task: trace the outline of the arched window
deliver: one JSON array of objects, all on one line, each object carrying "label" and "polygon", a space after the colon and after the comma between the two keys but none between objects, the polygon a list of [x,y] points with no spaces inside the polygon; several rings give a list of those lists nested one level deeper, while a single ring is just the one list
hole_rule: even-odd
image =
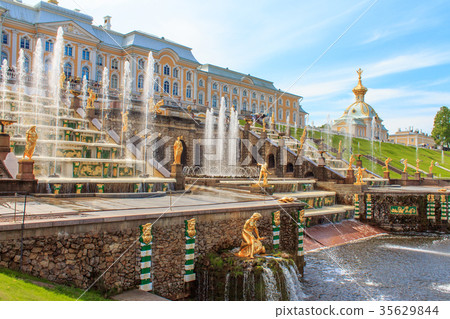
[{"label": "arched window", "polygon": [[254,102],[252,105],[252,113],[256,113],[257,112],[256,108],[256,104]]},{"label": "arched window", "polygon": [[215,94],[212,98],[212,107],[216,108],[217,106],[217,97]]},{"label": "arched window", "polygon": [[260,98],[263,102],[265,100],[265,96],[262,94],[261,94]]},{"label": "arched window", "polygon": [[271,106],[268,111],[268,116],[271,117],[273,113],[273,109]]},{"label": "arched window", "polygon": [[225,85],[223,87],[223,92],[228,92],[228,87],[229,86]]},{"label": "arched window", "polygon": [[165,65],[163,69],[164,76],[165,75],[170,75],[170,66],[166,65]]},{"label": "arched window", "polygon": [[158,63],[154,63],[154,73],[159,74],[160,72],[159,68],[159,64]]},{"label": "arched window", "polygon": [[224,99],[224,105],[226,109],[228,106],[228,99],[226,96]]},{"label": "arched window", "polygon": [[9,41],[8,33],[7,33],[3,31],[2,34],[2,44],[8,45],[8,39]]},{"label": "arched window", "polygon": [[53,44],[52,40],[47,40],[45,43],[45,51],[48,52],[53,52],[54,42]]},{"label": "arched window", "polygon": [[118,61],[117,59],[113,59],[111,62],[111,69],[118,70],[119,66],[118,65]]},{"label": "arched window", "polygon": [[116,89],[118,88],[118,76],[115,74],[114,73],[111,77],[111,88]]},{"label": "arched window", "polygon": [[260,107],[260,113],[264,114],[265,112],[265,107],[263,103]]},{"label": "arched window", "polygon": [[237,100],[235,99],[233,99],[232,104],[235,110],[237,110]]},{"label": "arched window", "polygon": [[217,83],[213,83],[212,88],[213,90],[217,90],[218,86]]},{"label": "arched window", "polygon": [[204,83],[203,79],[200,79],[199,81],[199,85],[200,87],[204,87]]},{"label": "arched window", "polygon": [[269,102],[272,103],[273,101],[273,99],[270,95],[269,100]]},{"label": "arched window", "polygon": [[288,110],[286,110],[286,121],[290,121],[290,111]]},{"label": "arched window", "polygon": [[283,109],[280,108],[278,111],[278,119],[281,120],[283,119]]},{"label": "arched window", "polygon": [[178,83],[174,83],[173,86],[173,94],[174,96],[178,96]]},{"label": "arched window", "polygon": [[87,80],[91,79],[89,77],[89,68],[87,66],[83,66],[82,69],[82,78],[86,77],[86,81]]},{"label": "arched window", "polygon": [[155,92],[159,92],[160,86],[160,82],[158,78],[154,80],[154,90]]},{"label": "arched window", "polygon": [[280,105],[282,105],[282,100],[280,98],[278,101],[279,106]]},{"label": "arched window", "polygon": [[51,69],[51,64],[50,59],[46,59],[44,63],[44,69],[45,73],[48,73]]},{"label": "arched window", "polygon": [[200,105],[201,103],[203,106],[204,102],[204,97],[203,92],[200,92],[198,97],[198,101]]},{"label": "arched window", "polygon": [[164,93],[165,93],[169,94],[170,90],[170,83],[168,81],[164,81],[163,87]]},{"label": "arched window", "polygon": [[191,81],[192,79],[192,74],[189,70],[186,74],[186,79],[187,81]]},{"label": "arched window", "polygon": [[256,99],[256,94],[254,91],[252,94],[252,98],[255,99]]},{"label": "arched window", "polygon": [[84,49],[82,52],[82,60],[84,60],[89,61],[90,59],[90,51],[88,49]]},{"label": "arched window", "polygon": [[27,73],[31,72],[30,71],[30,61],[29,57],[25,56],[24,63],[24,71]]},{"label": "arched window", "polygon": [[247,90],[244,90],[243,92],[243,96],[246,97],[247,97]]},{"label": "arched window", "polygon": [[288,106],[290,106],[289,100],[286,100],[286,106],[290,107]]},{"label": "arched window", "polygon": [[143,89],[144,85],[144,77],[142,74],[138,76],[138,81],[137,85],[138,89]]},{"label": "arched window", "polygon": [[101,55],[97,55],[96,62],[97,65],[99,66],[103,66],[103,56]]},{"label": "arched window", "polygon": [[145,66],[145,63],[144,59],[139,59],[138,62],[138,68],[139,70],[143,70]]},{"label": "arched window", "polygon": [[233,88],[233,94],[238,94],[237,88]]},{"label": "arched window", "polygon": [[293,112],[293,118],[294,124],[297,120],[297,113],[295,112]]},{"label": "arched window", "polygon": [[6,52],[2,51],[1,54],[1,61],[0,61],[2,64],[4,60],[8,61],[8,56]]},{"label": "arched window", "polygon": [[64,65],[64,73],[66,78],[68,78],[72,76],[72,65],[68,62],[67,61]]},{"label": "arched window", "polygon": [[190,85],[189,84],[186,88],[186,98],[189,98],[190,99],[192,95],[192,89]]},{"label": "arched window", "polygon": [[26,49],[30,49],[30,41],[28,37],[21,37],[20,42],[20,48]]},{"label": "arched window", "polygon": [[247,111],[247,103],[245,100],[243,103],[243,109],[242,107],[243,111]]},{"label": "arched window", "polygon": [[173,76],[174,78],[178,78],[179,74],[179,72],[178,68],[174,68],[173,71]]},{"label": "arched window", "polygon": [[102,71],[97,71],[96,74],[96,81],[98,82],[102,82],[103,76],[103,75]]},{"label": "arched window", "polygon": [[71,45],[67,44],[66,46],[65,44],[64,54],[67,56],[72,56],[73,52],[73,49]]}]

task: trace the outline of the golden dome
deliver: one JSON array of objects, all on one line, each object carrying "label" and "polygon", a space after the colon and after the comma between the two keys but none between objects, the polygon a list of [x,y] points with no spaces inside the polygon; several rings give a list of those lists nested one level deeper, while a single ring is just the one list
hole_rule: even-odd
[{"label": "golden dome", "polygon": [[362,101],[364,100],[364,96],[368,90],[367,88],[362,85],[361,78],[362,71],[360,67],[359,70],[355,71],[358,73],[358,83],[356,87],[352,90],[355,95],[357,99],[357,100]]}]

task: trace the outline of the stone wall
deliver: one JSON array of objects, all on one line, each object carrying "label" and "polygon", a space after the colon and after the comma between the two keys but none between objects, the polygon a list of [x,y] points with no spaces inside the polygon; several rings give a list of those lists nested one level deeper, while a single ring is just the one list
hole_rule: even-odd
[{"label": "stone wall", "polygon": [[[138,287],[140,280],[140,259],[139,226],[148,223],[153,223],[157,217],[145,214],[126,217],[118,217],[76,220],[29,221],[24,229],[23,254],[23,271],[58,283],[71,284],[81,288],[87,288],[104,272],[111,266],[102,278],[96,283],[95,288],[107,291],[116,292]],[[185,250],[184,221],[193,217],[197,219],[196,227],[197,231],[195,254],[196,258],[211,253],[240,246],[242,228],[246,220],[255,212],[260,212],[263,216],[258,228],[261,236],[266,237],[265,246],[271,248],[272,236],[271,213],[281,208],[276,204],[259,207],[252,207],[229,209],[218,209],[192,212],[174,213],[164,216],[156,222],[153,228],[152,276],[154,292],[169,299],[178,299],[186,297],[188,293],[184,281],[184,258]],[[21,235],[20,224],[2,224],[0,228],[0,267],[20,269],[20,247]],[[293,228],[291,219],[284,216],[282,220],[280,249],[291,251],[296,249],[297,235]],[[303,206],[298,204],[283,204],[284,209],[292,214]],[[124,254],[113,266],[112,263],[124,253]]]}]

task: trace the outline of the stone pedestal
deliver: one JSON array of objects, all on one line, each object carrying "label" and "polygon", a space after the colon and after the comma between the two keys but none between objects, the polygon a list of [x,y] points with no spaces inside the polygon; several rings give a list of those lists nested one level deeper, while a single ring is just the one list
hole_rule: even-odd
[{"label": "stone pedestal", "polygon": [[180,164],[172,164],[171,168],[171,172],[170,176],[176,180],[175,186],[175,190],[177,191],[186,189],[185,188],[185,179],[184,175],[182,171],[182,165]]},{"label": "stone pedestal", "polygon": [[433,179],[433,175],[434,177],[433,173],[429,173],[425,176],[428,177],[426,178]]},{"label": "stone pedestal", "polygon": [[384,171],[383,174],[383,178],[386,179],[390,180],[390,171]]},{"label": "stone pedestal", "polygon": [[336,156],[336,159],[341,160],[342,160],[342,153],[340,152],[338,152]]},{"label": "stone pedestal", "polygon": [[322,155],[320,158],[319,156],[318,164],[319,168],[320,166],[323,167],[326,165],[325,160],[325,159]]},{"label": "stone pedestal", "polygon": [[415,180],[420,180],[421,178],[421,173],[420,172],[416,172],[414,176],[415,176]]},{"label": "stone pedestal", "polygon": [[1,133],[0,134],[0,160],[5,160],[7,155],[11,152],[10,142],[10,138],[9,134]]},{"label": "stone pedestal", "polygon": [[266,139],[267,137],[267,132],[261,132],[260,137],[262,139]]},{"label": "stone pedestal", "polygon": [[34,160],[26,159],[22,159],[18,161],[19,167],[19,172],[16,177],[18,180],[29,181],[34,181],[35,179],[34,172]]},{"label": "stone pedestal", "polygon": [[401,179],[404,180],[408,180],[408,174],[406,172],[402,172]]},{"label": "stone pedestal", "polygon": [[345,183],[348,184],[353,184],[355,181],[354,171],[353,169],[349,169],[348,168],[347,173],[345,180]]},{"label": "stone pedestal", "polygon": [[245,126],[244,124],[244,130],[246,131],[250,131],[251,127],[250,123],[249,122],[246,122]]}]

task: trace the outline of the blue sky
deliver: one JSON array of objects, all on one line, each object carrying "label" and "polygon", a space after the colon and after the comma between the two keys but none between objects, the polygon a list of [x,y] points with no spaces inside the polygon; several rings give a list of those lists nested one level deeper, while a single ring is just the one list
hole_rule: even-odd
[{"label": "blue sky", "polygon": [[201,63],[210,63],[274,81],[276,87],[303,96],[302,106],[310,115],[310,120],[316,125],[325,124],[328,114],[332,120],[338,118],[354,99],[352,90],[357,81],[356,69],[363,68],[363,83],[369,90],[366,96],[366,102],[373,106],[390,132],[394,133],[399,128],[415,127],[429,133],[432,129],[434,115],[442,105],[449,105],[450,97],[450,1],[380,0],[302,77],[298,77],[332,44],[375,0],[303,1],[234,1],[128,0],[61,0],[60,5],[72,9],[76,8],[94,17],[95,24],[102,24],[102,16],[112,15],[112,28],[123,33],[136,29],[169,39],[192,48],[195,56]]}]

